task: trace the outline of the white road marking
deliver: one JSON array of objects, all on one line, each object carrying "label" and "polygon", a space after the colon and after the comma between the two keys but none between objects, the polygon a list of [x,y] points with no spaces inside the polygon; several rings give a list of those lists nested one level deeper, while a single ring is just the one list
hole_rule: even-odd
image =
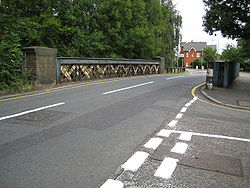
[{"label": "white road marking", "polygon": [[61,105],[65,104],[65,102],[60,102],[62,103],[58,103],[42,107],[41,107],[34,109],[26,111],[11,115],[2,117],[0,117],[0,120],[10,119],[11,118],[23,115],[34,112],[49,108],[50,108]]},{"label": "white road marking", "polygon": [[195,96],[196,97],[192,97],[194,98],[189,102],[192,103],[193,103],[199,98]]},{"label": "white road marking", "polygon": [[175,76],[173,77],[166,78],[166,80],[176,79],[177,78],[181,78],[185,76]]},{"label": "white road marking", "polygon": [[161,164],[155,173],[154,176],[163,178],[167,179],[171,178],[172,175],[177,165],[178,159],[170,158],[171,157],[166,157]]},{"label": "white road marking", "polygon": [[172,130],[170,130],[162,129],[157,135],[157,136],[168,137],[169,137],[169,136],[172,132]]},{"label": "white road marking", "polygon": [[239,141],[250,142],[250,139],[244,138],[233,137],[221,135],[217,135],[207,134],[192,132],[184,131],[168,130],[171,131],[173,133],[188,133],[193,135],[194,136],[200,136],[214,138],[218,138],[232,140]]},{"label": "white road marking", "polygon": [[125,185],[121,182],[117,180],[109,179],[99,188],[123,188],[124,186]]},{"label": "white road marking", "polygon": [[174,127],[178,122],[178,120],[173,120],[167,125],[170,127]]},{"label": "white road marking", "polygon": [[187,107],[183,107],[180,112],[183,113],[185,113],[187,109]]},{"label": "white road marking", "polygon": [[151,138],[144,146],[144,147],[153,149],[153,150],[157,149],[159,145],[160,145],[163,140],[164,139],[158,138]]},{"label": "white road marking", "polygon": [[121,166],[125,171],[128,170],[129,170],[134,172],[138,170],[141,165],[142,165],[149,155],[148,153],[140,151],[138,151],[133,155]]},{"label": "white road marking", "polygon": [[187,141],[191,141],[192,138],[192,134],[190,133],[181,133],[179,139],[182,140]]},{"label": "white road marking", "polygon": [[179,142],[175,144],[175,145],[171,150],[171,152],[182,154],[184,154],[186,152],[188,145],[185,143]]},{"label": "white road marking", "polygon": [[126,90],[133,88],[142,86],[154,83],[154,81],[149,82],[145,83],[144,83],[132,86],[119,89],[106,92],[102,93],[104,95],[113,93],[121,91]]},{"label": "white road marking", "polygon": [[178,113],[175,118],[178,119],[180,119],[183,115],[183,113]]},{"label": "white road marking", "polygon": [[185,107],[188,107],[192,105],[192,104],[193,103],[189,102],[185,104]]}]

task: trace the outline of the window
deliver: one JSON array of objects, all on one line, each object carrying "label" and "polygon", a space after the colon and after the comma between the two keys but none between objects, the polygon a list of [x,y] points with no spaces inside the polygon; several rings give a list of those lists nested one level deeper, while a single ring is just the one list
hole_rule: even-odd
[{"label": "window", "polygon": [[199,57],[200,57],[200,53],[198,51],[196,56]]},{"label": "window", "polygon": [[186,57],[188,57],[188,53],[186,53]]},{"label": "window", "polygon": [[192,52],[192,57],[194,57],[194,54]]}]

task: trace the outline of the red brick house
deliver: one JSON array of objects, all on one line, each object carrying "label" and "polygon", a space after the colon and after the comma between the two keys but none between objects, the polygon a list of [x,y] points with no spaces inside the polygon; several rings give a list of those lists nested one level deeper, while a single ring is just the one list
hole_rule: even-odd
[{"label": "red brick house", "polygon": [[202,57],[202,53],[204,48],[207,47],[207,43],[205,42],[196,42],[190,41],[192,42],[182,42],[181,45],[181,50],[180,54],[183,54],[183,67],[190,67],[192,62],[197,59],[201,59]]}]

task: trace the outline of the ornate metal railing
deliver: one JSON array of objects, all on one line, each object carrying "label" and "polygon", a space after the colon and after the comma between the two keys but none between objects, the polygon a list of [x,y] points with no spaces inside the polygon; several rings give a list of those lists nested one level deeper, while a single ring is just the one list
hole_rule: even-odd
[{"label": "ornate metal railing", "polygon": [[160,74],[160,62],[156,60],[129,59],[120,59],[98,58],[100,59],[94,58],[80,58],[59,57],[57,60],[57,82],[78,81],[85,80],[110,78],[119,77],[136,76],[141,75]]}]

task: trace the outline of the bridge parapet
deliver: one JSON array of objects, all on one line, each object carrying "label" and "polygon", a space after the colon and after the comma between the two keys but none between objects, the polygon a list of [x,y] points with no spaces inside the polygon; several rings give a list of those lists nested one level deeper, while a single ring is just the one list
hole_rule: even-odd
[{"label": "bridge parapet", "polygon": [[143,75],[160,74],[160,64],[164,62],[157,60],[131,59],[122,59],[100,58],[90,58],[58,57],[57,60],[57,82],[78,81],[84,80],[101,79],[120,77],[135,76]]}]

